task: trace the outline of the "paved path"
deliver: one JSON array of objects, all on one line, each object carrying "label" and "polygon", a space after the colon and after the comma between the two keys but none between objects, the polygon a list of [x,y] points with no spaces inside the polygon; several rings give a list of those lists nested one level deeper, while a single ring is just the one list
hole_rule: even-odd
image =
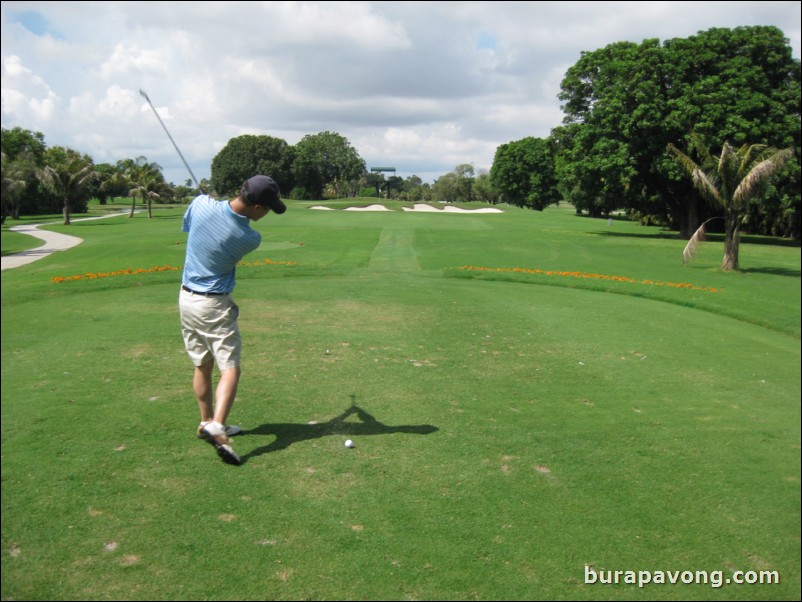
[{"label": "paved path", "polygon": [[[38,229],[40,226],[64,223],[60,221],[43,224],[35,224],[15,226],[9,230],[36,237],[44,241],[44,245],[36,248],[0,258],[2,263],[1,270],[11,269],[25,265],[48,256],[54,252],[61,251],[74,247],[83,242],[82,238]],[[97,217],[73,219],[70,221],[80,221],[100,219],[130,214],[130,210],[124,210],[119,212]]]}]

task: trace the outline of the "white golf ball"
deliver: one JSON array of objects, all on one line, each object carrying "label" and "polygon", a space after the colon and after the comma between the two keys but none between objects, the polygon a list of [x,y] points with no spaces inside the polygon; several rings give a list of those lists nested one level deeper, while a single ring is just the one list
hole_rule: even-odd
[{"label": "white golf ball", "polygon": [[355,445],[353,441],[349,439],[347,440],[346,440],[344,445],[348,448],[353,448]]}]

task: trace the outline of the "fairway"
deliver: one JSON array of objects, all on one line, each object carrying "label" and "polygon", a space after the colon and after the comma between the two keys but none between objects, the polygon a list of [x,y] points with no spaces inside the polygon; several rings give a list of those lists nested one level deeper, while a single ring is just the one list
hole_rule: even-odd
[{"label": "fairway", "polygon": [[[714,234],[691,265],[681,264],[683,241],[656,227],[581,217],[565,206],[534,212],[502,205],[503,214],[404,212],[398,202],[381,211],[310,210],[311,203],[289,201],[288,213],[255,222],[264,243],[238,267],[236,293],[244,344],[243,377],[230,420],[244,429],[233,442],[245,465],[227,466],[195,434],[198,418],[178,322],[177,299],[185,248],[180,208],[50,228],[85,239],[82,245],[2,274],[2,598],[43,600],[298,599],[353,600],[792,600],[800,598],[800,247],[776,239],[744,237],[739,274],[719,271],[723,244]],[[723,583],[587,583],[587,567],[606,576],[612,571],[722,573]],[[737,584],[737,573],[779,579],[773,583]]]}]

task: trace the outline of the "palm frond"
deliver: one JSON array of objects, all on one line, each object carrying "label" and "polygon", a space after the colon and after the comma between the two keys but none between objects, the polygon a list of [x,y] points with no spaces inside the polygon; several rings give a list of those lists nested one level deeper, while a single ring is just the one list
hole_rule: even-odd
[{"label": "palm frond", "polygon": [[691,140],[695,149],[701,160],[701,165],[704,170],[715,165],[716,162],[710,153],[702,138],[696,131],[691,133]]},{"label": "palm frond", "polygon": [[706,224],[715,219],[724,219],[719,217],[715,217],[707,220],[697,229],[686,245],[683,251],[683,261],[686,265],[693,259],[701,243],[706,240],[705,237],[705,228]]},{"label": "palm frond", "polygon": [[687,155],[680,150],[672,143],[667,143],[667,149],[673,154],[674,154],[680,164],[687,172],[692,173],[695,169],[699,169],[699,166]]},{"label": "palm frond", "polygon": [[722,147],[717,173],[721,193],[724,201],[730,198],[732,193],[738,181],[738,174],[741,164],[741,157],[739,153],[746,152],[745,147],[738,151],[735,150],[730,143],[725,141]]},{"label": "palm frond", "polygon": [[744,206],[754,194],[759,186],[770,177],[789,159],[793,156],[793,148],[788,148],[776,152],[769,157],[756,164],[743,178],[733,194],[733,201],[736,206]]},{"label": "palm frond", "polygon": [[747,147],[745,144],[739,152],[739,156],[741,157],[741,162],[738,174],[741,180],[748,172],[754,163],[764,158],[771,156],[778,151],[764,144],[754,144]]},{"label": "palm frond", "polygon": [[715,182],[711,178],[695,161],[676,147],[672,143],[668,143],[667,148],[677,159],[679,163],[690,175],[694,186],[701,194],[709,198],[716,203],[721,203],[720,194]]},{"label": "palm frond", "polygon": [[692,260],[701,242],[705,240],[705,224],[702,224],[693,235],[688,242],[683,251],[683,261],[686,265]]},{"label": "palm frond", "polygon": [[714,181],[702,169],[697,167],[691,174],[693,183],[696,189],[703,195],[721,205],[721,195]]}]

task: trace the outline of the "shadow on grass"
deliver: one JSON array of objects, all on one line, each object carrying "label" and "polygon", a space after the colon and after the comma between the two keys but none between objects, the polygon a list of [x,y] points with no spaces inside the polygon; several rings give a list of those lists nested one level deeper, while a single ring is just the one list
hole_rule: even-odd
[{"label": "shadow on grass", "polygon": [[772,275],[793,277],[798,278],[802,275],[799,270],[770,267],[756,267],[754,268],[742,268],[740,271],[744,273],[758,273]]},{"label": "shadow on grass", "polygon": [[183,219],[183,215],[179,214],[163,215],[156,214],[154,209],[154,215],[150,218],[146,216],[146,219],[151,219],[174,220],[179,220]]},{"label": "shadow on grass", "polygon": [[594,235],[613,237],[632,238],[655,239],[666,239],[679,240],[680,238],[677,232],[667,231],[655,233],[656,232],[642,233],[624,232],[602,231],[589,231],[586,233]]},{"label": "shadow on grass", "polygon": [[[664,231],[656,233],[644,233],[601,231],[587,231],[588,234],[601,236],[631,238],[658,239],[669,239],[687,241],[687,239],[682,239],[676,231]],[[801,246],[801,242],[797,240],[777,237],[741,234],[740,241],[743,244],[761,245],[798,248]],[[715,233],[707,232],[704,239],[708,242],[714,242],[723,243],[726,236],[722,233]]]},{"label": "shadow on grass", "polygon": [[33,257],[43,258],[53,254],[53,249],[46,244],[42,244],[42,246],[31,249],[20,251],[2,251],[1,255],[4,257],[9,256],[13,256],[22,258]]},{"label": "shadow on grass", "polygon": [[[252,458],[268,453],[284,449],[297,442],[317,439],[331,435],[344,435],[357,436],[380,435],[396,433],[404,433],[426,435],[436,432],[438,428],[431,425],[410,425],[388,426],[376,420],[372,415],[355,405],[351,405],[345,412],[327,422],[306,424],[298,423],[268,423],[250,430],[243,430],[239,437],[255,435],[262,436],[272,435],[277,438],[269,444],[258,448],[242,456],[243,461]],[[351,415],[356,415],[361,422],[345,422]]]}]

